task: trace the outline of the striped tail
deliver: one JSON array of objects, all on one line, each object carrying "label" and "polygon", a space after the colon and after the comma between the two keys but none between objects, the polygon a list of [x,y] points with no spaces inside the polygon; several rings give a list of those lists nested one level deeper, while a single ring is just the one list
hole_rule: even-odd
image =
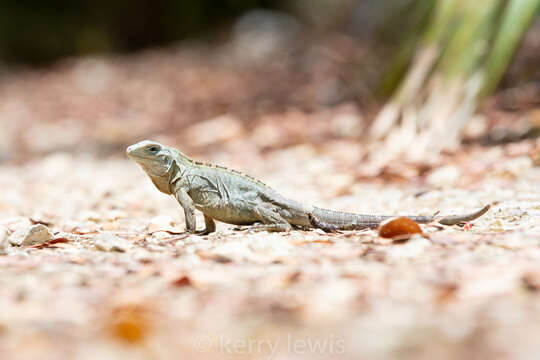
[{"label": "striped tail", "polygon": [[[367,215],[343,212],[314,207],[313,212],[308,214],[311,225],[316,228],[319,228],[325,231],[348,230],[356,230],[368,228],[375,228],[383,221],[396,216],[378,215]],[[486,205],[481,209],[475,212],[463,215],[449,216],[405,216],[419,223],[428,223],[434,221],[444,225],[454,225],[466,222],[478,218],[489,210],[490,205]]]}]

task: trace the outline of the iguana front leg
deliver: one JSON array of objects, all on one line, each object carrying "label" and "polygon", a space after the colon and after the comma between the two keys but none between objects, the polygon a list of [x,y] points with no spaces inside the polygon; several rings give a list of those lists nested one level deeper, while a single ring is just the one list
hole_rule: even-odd
[{"label": "iguana front leg", "polygon": [[184,211],[186,226],[186,230],[191,233],[196,233],[196,224],[195,209],[193,201],[186,191],[181,188],[177,188],[176,191],[175,196],[177,200],[182,207]]},{"label": "iguana front leg", "polygon": [[206,235],[215,231],[216,227],[214,220],[208,215],[204,214],[205,225],[205,229],[200,231],[196,231],[196,224],[195,209],[193,201],[187,192],[181,188],[176,189],[176,198],[184,210],[186,226],[186,230],[191,233],[194,233],[200,235]]}]

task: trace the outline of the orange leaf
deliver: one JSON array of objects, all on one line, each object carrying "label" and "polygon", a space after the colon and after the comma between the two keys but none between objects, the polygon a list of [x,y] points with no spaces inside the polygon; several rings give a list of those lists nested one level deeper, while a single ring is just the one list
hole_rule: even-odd
[{"label": "orange leaf", "polygon": [[182,275],[182,276],[175,280],[171,283],[172,286],[179,287],[192,286],[193,284],[189,277],[185,275]]},{"label": "orange leaf", "polygon": [[147,310],[143,307],[139,305],[124,305],[113,310],[111,318],[111,324],[110,324],[113,335],[123,341],[130,343],[137,343],[143,341],[149,331],[148,317]]},{"label": "orange leaf", "polygon": [[379,236],[385,238],[390,238],[394,240],[406,240],[410,238],[413,234],[421,234],[423,233],[419,225],[413,220],[409,218],[405,217],[398,217],[396,218],[389,219],[380,224],[378,231]]}]

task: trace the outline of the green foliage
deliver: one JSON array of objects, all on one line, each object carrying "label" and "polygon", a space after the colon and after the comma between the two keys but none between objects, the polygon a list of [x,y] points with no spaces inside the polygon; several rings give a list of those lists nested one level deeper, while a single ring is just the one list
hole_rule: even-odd
[{"label": "green foliage", "polygon": [[[400,81],[383,83],[387,92],[395,84],[392,96],[373,122],[370,133],[375,138],[386,138],[388,144],[400,139],[400,145],[394,147],[394,156],[404,154],[412,159],[416,159],[427,151],[432,152],[453,148],[458,144],[462,127],[472,116],[482,98],[491,93],[502,77],[525,33],[540,9],[540,0],[438,0],[433,11],[426,13],[429,20],[421,31],[413,32],[409,40],[402,45],[397,64],[390,68],[390,79],[395,79],[395,73],[408,63],[407,70]],[[416,0],[419,9],[433,4],[433,0]],[[416,141],[416,146],[411,148],[405,144]]]},{"label": "green foliage", "polygon": [[481,95],[489,94],[497,86],[512,58],[521,39],[532,21],[537,14],[540,8],[540,0],[510,0],[503,13],[493,42],[492,47],[485,65],[486,80],[481,91]]},{"label": "green foliage", "polygon": [[[416,20],[417,26],[413,27],[405,41],[401,45],[380,86],[381,94],[388,94],[397,88],[413,58],[423,48],[431,46],[439,50],[439,57],[429,72],[435,72],[449,79],[459,77],[465,80],[477,72],[481,72],[484,79],[480,96],[484,96],[493,90],[502,77],[525,32],[538,12],[540,0],[493,0],[479,1],[457,0],[416,0],[412,16],[423,20]],[[402,17],[401,13],[396,13],[395,17]]]},{"label": "green foliage", "polygon": [[58,0],[1,0],[0,5],[0,60],[39,63],[51,61],[63,56],[112,51],[130,51],[149,46],[161,45],[186,38],[204,35],[229,23],[236,16],[252,8],[278,8],[283,1],[259,0],[223,0],[219,1],[205,0],[190,1],[170,0],[82,0],[78,1]]},{"label": "green foliage", "polygon": [[[402,9],[396,9],[403,15],[398,19],[394,16],[386,20],[381,30],[382,35],[389,37],[396,34],[395,28],[398,27],[400,31],[406,33],[405,37],[401,41],[401,45],[394,59],[382,79],[377,90],[378,95],[383,96],[388,96],[398,85],[405,74],[413,56],[423,31],[430,19],[435,7],[435,0],[427,1],[414,1],[408,8]],[[403,23],[403,19],[408,22]]]}]

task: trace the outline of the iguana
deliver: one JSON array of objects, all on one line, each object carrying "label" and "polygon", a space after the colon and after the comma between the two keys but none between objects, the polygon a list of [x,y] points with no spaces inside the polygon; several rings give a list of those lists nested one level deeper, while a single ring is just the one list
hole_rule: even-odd
[{"label": "iguana", "polygon": [[[383,221],[394,216],[365,215],[329,210],[301,203],[286,198],[262,182],[238,171],[215,165],[194,161],[176,149],[153,141],[145,140],[128,147],[125,153],[141,166],[158,190],[166,194],[174,195],[184,210],[187,231],[192,233],[207,234],[215,231],[215,220],[236,225],[253,225],[252,230],[281,231],[289,231],[293,227],[320,228],[327,231],[359,229],[376,227]],[[434,216],[410,216],[410,218],[420,223],[436,222],[447,225],[453,225],[474,219],[482,215],[489,209],[489,205],[473,213],[465,215],[440,217]],[[195,208],[203,213],[206,227],[201,231],[196,231]]]}]

